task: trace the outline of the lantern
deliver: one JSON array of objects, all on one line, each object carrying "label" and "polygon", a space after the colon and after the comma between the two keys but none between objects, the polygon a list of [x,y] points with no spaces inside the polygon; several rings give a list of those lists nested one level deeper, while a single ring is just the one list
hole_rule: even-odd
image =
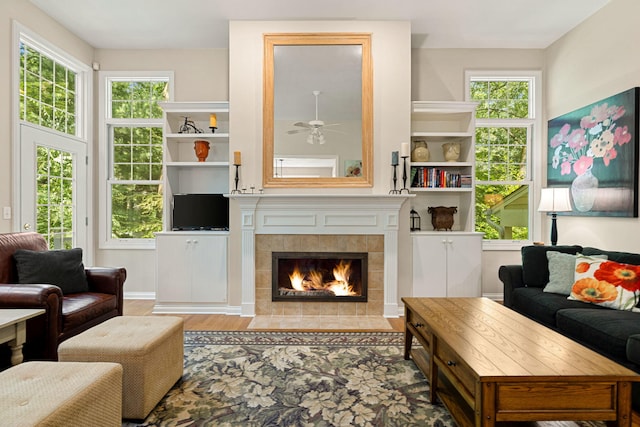
[{"label": "lantern", "polygon": [[421,229],[421,219],[418,213],[413,209],[411,209],[410,214],[410,231],[420,231]]}]

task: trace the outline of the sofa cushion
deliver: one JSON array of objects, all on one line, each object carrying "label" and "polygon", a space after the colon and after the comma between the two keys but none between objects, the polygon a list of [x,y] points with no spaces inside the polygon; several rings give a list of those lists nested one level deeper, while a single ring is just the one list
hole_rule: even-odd
[{"label": "sofa cushion", "polygon": [[636,265],[640,265],[640,254],[634,253],[623,252],[613,251],[607,251],[592,247],[585,247],[582,252],[583,255],[592,255],[603,254],[607,255],[608,259],[617,262],[631,264]]},{"label": "sofa cushion", "polygon": [[82,248],[76,248],[68,250],[34,251],[22,249],[16,250],[13,256],[16,261],[16,265],[18,276],[18,282],[21,284],[50,284],[58,286],[62,290],[63,294],[88,291],[88,284],[82,259]]},{"label": "sofa cushion", "polygon": [[582,247],[577,245],[569,246],[551,246],[533,245],[531,246],[525,246],[521,248],[523,275],[525,286],[530,287],[535,287],[544,288],[549,281],[549,276],[548,263],[546,254],[549,250],[564,253],[575,254],[581,251]]},{"label": "sofa cushion", "polygon": [[[549,281],[544,288],[544,292],[550,292],[559,294],[569,296],[571,292],[571,288],[575,281],[575,260],[578,255],[564,253],[553,251],[548,251],[546,254],[548,259]],[[607,259],[607,255],[596,255],[593,257],[598,257],[601,259]]]},{"label": "sofa cushion", "polygon": [[580,255],[576,257],[575,280],[569,298],[591,303],[618,310],[633,310],[638,302],[638,297],[640,293],[640,266],[599,259]]},{"label": "sofa cushion", "polygon": [[626,358],[630,361],[640,366],[640,334],[638,335],[631,335],[628,339],[626,345]]},{"label": "sofa cushion", "polygon": [[595,307],[579,301],[568,300],[566,296],[552,293],[545,293],[542,288],[528,287],[518,288],[513,290],[512,299],[512,309],[552,328],[556,328],[556,314],[558,310],[566,308],[580,308],[584,309],[588,308]]},{"label": "sofa cushion", "polygon": [[630,336],[640,334],[640,313],[602,308],[598,309],[594,305],[592,309],[565,309],[559,310],[556,316],[558,330],[564,334],[608,356],[623,362],[627,360],[627,341]]},{"label": "sofa cushion", "polygon": [[77,328],[81,328],[85,325],[111,312],[117,312],[118,302],[116,295],[91,292],[80,293],[65,295],[63,299],[62,310],[62,316],[63,328],[65,332],[71,331]]}]

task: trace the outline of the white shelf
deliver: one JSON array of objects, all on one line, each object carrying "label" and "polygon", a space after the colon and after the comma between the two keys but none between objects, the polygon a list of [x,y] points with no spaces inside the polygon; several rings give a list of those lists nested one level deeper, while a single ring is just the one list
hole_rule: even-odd
[{"label": "white shelf", "polygon": [[180,142],[192,142],[196,139],[229,139],[229,133],[206,133],[170,133],[165,135],[165,138],[170,139],[174,139]]},{"label": "white shelf", "polygon": [[411,162],[411,166],[418,167],[439,167],[456,168],[471,167],[475,165],[471,162],[448,162]]},{"label": "white shelf", "polygon": [[440,192],[460,192],[465,193],[472,192],[474,188],[466,187],[411,187],[410,190],[412,192],[431,192],[435,193]]},{"label": "white shelf", "polygon": [[194,167],[201,168],[220,167],[224,167],[229,168],[229,162],[220,162],[214,161],[210,162],[204,161],[206,162],[200,162],[194,161],[196,162],[167,162],[166,165],[168,167]]},{"label": "white shelf", "polygon": [[421,132],[417,131],[415,132],[411,132],[411,137],[419,137],[445,139],[453,139],[468,138],[473,136],[473,134],[469,132]]}]

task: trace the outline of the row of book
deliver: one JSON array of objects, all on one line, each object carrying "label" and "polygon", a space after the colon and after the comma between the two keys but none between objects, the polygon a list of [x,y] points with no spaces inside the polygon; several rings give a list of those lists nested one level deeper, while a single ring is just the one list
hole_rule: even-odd
[{"label": "row of book", "polygon": [[462,174],[443,169],[432,167],[417,166],[411,168],[411,187],[420,188],[470,188],[472,182],[470,174]]}]

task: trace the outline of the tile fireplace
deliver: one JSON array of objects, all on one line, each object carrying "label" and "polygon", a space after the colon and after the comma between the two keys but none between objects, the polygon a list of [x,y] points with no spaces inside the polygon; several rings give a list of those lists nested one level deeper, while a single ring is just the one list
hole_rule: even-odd
[{"label": "tile fireplace", "polygon": [[[228,196],[237,202],[241,212],[242,242],[242,291],[241,316],[268,315],[382,315],[386,317],[398,317],[400,308],[398,301],[398,237],[399,215],[402,204],[411,196],[407,195],[324,194],[311,195],[306,194],[244,194]],[[341,302],[322,302],[272,301],[272,252],[303,252],[307,248],[317,248],[315,252],[363,252],[368,254],[366,300],[349,303]]]},{"label": "tile fireplace", "polygon": [[367,302],[368,253],[338,252],[272,252],[272,301],[330,302]]}]

